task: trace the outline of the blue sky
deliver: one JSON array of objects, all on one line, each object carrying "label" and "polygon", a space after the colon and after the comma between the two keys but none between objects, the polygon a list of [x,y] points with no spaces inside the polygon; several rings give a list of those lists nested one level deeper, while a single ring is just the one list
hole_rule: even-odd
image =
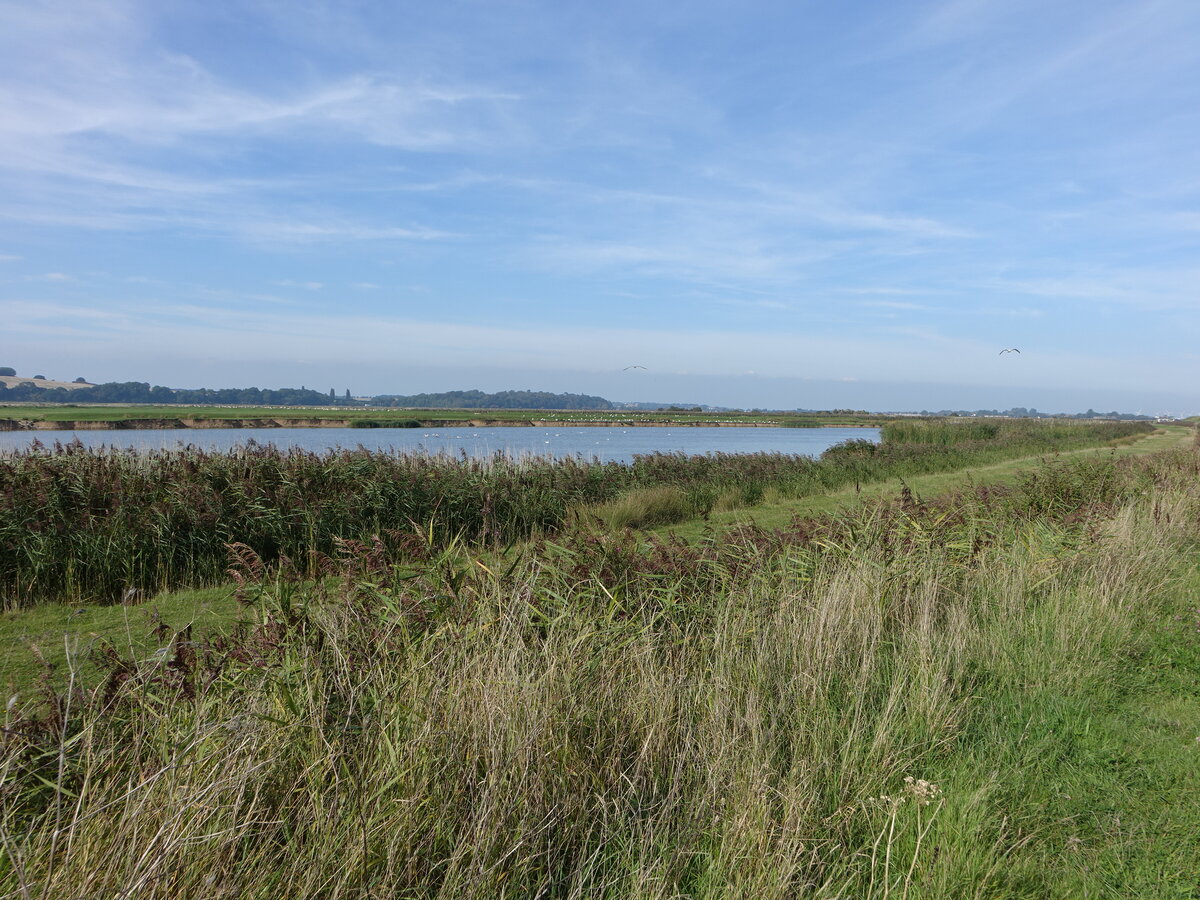
[{"label": "blue sky", "polygon": [[1112,409],[1200,413],[1200,5],[1191,0],[649,3],[80,0],[49,3],[0,3],[0,362],[26,374],[195,386],[328,387],[365,394],[475,388],[567,390],[611,397],[773,407]]}]

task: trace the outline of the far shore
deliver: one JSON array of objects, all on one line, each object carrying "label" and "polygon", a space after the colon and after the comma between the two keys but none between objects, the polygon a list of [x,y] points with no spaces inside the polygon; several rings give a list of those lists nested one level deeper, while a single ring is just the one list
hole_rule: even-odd
[{"label": "far shore", "polygon": [[[408,419],[401,421],[375,421],[345,418],[287,417],[219,418],[180,417],[176,418],[136,418],[126,419],[59,421],[39,419],[0,419],[0,431],[184,430],[193,429],[363,428],[424,429],[484,428],[491,427],[540,427],[557,428],[580,427],[663,428],[697,427],[738,428],[778,428],[795,427],[781,422],[726,422],[707,420],[688,421],[684,420],[646,422],[625,419],[574,421],[535,419]],[[879,427],[874,423],[852,422],[832,422],[827,424],[807,425],[803,427]]]}]

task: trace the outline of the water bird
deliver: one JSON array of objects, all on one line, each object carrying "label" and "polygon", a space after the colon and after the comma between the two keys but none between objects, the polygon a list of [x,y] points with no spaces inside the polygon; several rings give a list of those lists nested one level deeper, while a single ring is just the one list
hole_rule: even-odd
[{"label": "water bird", "polygon": [[624,367],[623,371],[628,371],[632,369],[641,369],[645,370],[647,367],[640,365],[633,365]]},{"label": "water bird", "polygon": [[1021,351],[1017,348],[1010,348],[1006,349],[1002,349],[998,355],[1003,355],[1007,353],[1015,353],[1020,354]]}]

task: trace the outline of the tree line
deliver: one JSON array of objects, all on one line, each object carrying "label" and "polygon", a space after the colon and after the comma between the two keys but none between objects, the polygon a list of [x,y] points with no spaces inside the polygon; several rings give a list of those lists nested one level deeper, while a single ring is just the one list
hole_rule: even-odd
[{"label": "tree line", "polygon": [[477,390],[469,390],[409,395],[382,395],[371,398],[369,405],[397,408],[473,409],[546,409],[569,410],[616,410],[616,405],[601,397],[588,395],[524,390],[487,393]]},{"label": "tree line", "polygon": [[114,382],[78,389],[38,387],[32,380],[9,387],[0,381],[0,401],[17,402],[110,403],[293,406],[361,406],[361,402],[351,398],[347,390],[343,396],[336,396],[333,391],[325,393],[306,388],[260,389],[256,387],[221,389],[174,389],[142,382]]},{"label": "tree line", "polygon": [[381,395],[366,401],[352,398],[349,389],[339,396],[331,389],[327,394],[303,386],[299,388],[261,389],[256,387],[220,389],[175,389],[142,382],[113,382],[73,389],[41,387],[32,379],[9,387],[0,381],[0,402],[103,403],[280,406],[370,406],[387,408],[612,410],[617,408],[613,403],[599,396],[522,390],[487,393],[477,390],[409,395]]}]

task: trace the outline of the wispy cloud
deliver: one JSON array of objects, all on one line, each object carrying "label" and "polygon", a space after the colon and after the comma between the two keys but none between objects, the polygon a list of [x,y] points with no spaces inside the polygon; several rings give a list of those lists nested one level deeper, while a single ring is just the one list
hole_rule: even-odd
[{"label": "wispy cloud", "polygon": [[[1200,312],[1200,182],[1190,161],[1200,156],[1200,124],[1187,112],[1200,104],[1200,9],[1190,0],[1066,0],[1059,4],[957,0],[796,7],[771,3],[698,7],[683,19],[648,15],[638,6],[435,4],[400,19],[363,4],[258,2],[192,8],[137,0],[101,0],[69,8],[41,2],[0,4],[0,263],[13,262],[0,299],[71,306],[87,283],[87,303],[118,317],[85,322],[196,359],[250,350],[224,323],[239,323],[281,368],[293,357],[357,366],[349,326],[359,330],[382,372],[391,341],[427,364],[560,367],[603,369],[603,349],[661,354],[665,369],[725,376],[878,378],[1023,378],[1071,385],[1154,368],[1129,359],[1133,345],[1181,361]],[[54,322],[22,307],[4,322],[55,354]],[[1020,368],[987,369],[1000,344],[1032,348]],[[1197,383],[1194,361],[1158,370],[1179,383]],[[611,347],[585,345],[599,320]]]},{"label": "wispy cloud", "polygon": [[50,225],[127,230],[169,226],[185,230],[219,231],[251,241],[284,242],[437,239],[445,232],[422,224],[357,222],[341,211],[333,223],[297,220],[291,201],[281,199],[293,177],[282,172],[252,176],[213,172],[213,161],[243,155],[251,145],[281,146],[299,140],[330,144],[349,141],[416,152],[495,146],[505,142],[503,106],[519,100],[513,93],[458,82],[367,72],[324,78],[312,75],[287,86],[250,88],[221,78],[195,57],[154,46],[140,3],[115,1],[75,10],[72,19],[46,6],[4,7],[0,14],[0,185],[10,196],[0,216]]},{"label": "wispy cloud", "polygon": [[1088,273],[1066,276],[999,280],[995,287],[1013,293],[1062,301],[1079,301],[1092,304],[1113,304],[1147,310],[1179,309],[1200,310],[1200,269],[1122,268],[1100,268]]},{"label": "wispy cloud", "polygon": [[[384,364],[395,357],[395,346],[406,346],[405,364],[439,366],[478,364],[480,347],[490,347],[489,364],[500,368],[616,372],[616,360],[642,358],[658,372],[688,372],[695,375],[741,375],[750,370],[767,377],[823,377],[838,371],[839,377],[865,380],[890,378],[898,368],[910,379],[941,383],[987,384],[1002,376],[1031,386],[1048,377],[1060,383],[1082,385],[1101,377],[1108,384],[1149,383],[1164,372],[1183,372],[1190,363],[1172,358],[1149,360],[1136,353],[1120,358],[1063,352],[1044,354],[1030,348],[1017,371],[996,362],[994,340],[963,341],[928,328],[900,327],[890,329],[891,338],[813,336],[794,331],[729,333],[702,329],[636,329],[600,327],[585,333],[565,328],[509,328],[391,317],[297,313],[271,317],[231,305],[216,311],[211,306],[180,304],[128,304],[115,311],[86,311],[86,317],[103,325],[104,334],[88,338],[92,343],[117,340],[167,353],[186,352],[188,341],[204,340],[210,359],[232,360],[248,353],[268,364],[317,358],[332,362]],[[85,307],[0,300],[0,310],[15,335],[36,338],[53,334],[53,323],[84,314]],[[187,322],[187,329],[177,328],[177,319]]]},{"label": "wispy cloud", "polygon": [[928,305],[904,301],[874,300],[876,301],[860,301],[857,305],[868,308],[878,308],[894,310],[917,311],[929,311],[935,308]]},{"label": "wispy cloud", "polygon": [[278,286],[302,288],[311,291],[319,291],[324,287],[324,283],[313,281],[299,281],[288,279],[286,280],[278,280],[272,283]]}]

